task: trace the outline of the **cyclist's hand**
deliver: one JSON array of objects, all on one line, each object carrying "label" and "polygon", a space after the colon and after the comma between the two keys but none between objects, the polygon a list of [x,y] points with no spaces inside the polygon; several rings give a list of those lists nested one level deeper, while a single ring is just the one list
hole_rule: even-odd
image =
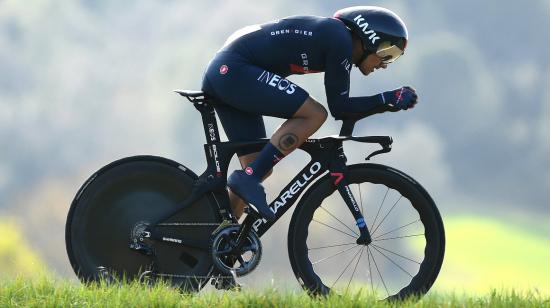
[{"label": "cyclist's hand", "polygon": [[382,94],[384,98],[385,103],[389,106],[398,108],[402,110],[406,110],[413,107],[417,104],[418,100],[418,96],[414,88],[407,86],[405,86],[391,91],[383,92]]}]

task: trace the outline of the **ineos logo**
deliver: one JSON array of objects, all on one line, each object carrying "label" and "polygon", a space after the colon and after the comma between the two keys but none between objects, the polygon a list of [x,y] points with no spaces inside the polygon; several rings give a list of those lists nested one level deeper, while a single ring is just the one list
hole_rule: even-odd
[{"label": "ineos logo", "polygon": [[372,44],[374,44],[376,40],[380,39],[380,38],[374,30],[368,30],[368,26],[369,26],[368,22],[363,18],[361,14],[359,14],[353,19],[360,28],[362,28],[363,33],[369,35],[370,33],[369,39],[371,40]]},{"label": "ineos logo", "polygon": [[212,141],[216,141],[216,136],[214,128],[214,125],[210,123],[208,125],[208,129],[211,140]]},{"label": "ineos logo", "polygon": [[284,91],[288,94],[292,94],[294,93],[296,89],[296,85],[291,82],[288,80],[276,74],[265,71],[263,71],[261,75],[257,78],[258,81],[263,82],[282,91]]},{"label": "ineos logo", "polygon": [[345,69],[348,73],[349,75],[351,71],[351,64],[350,62],[347,58],[345,59],[341,62],[341,64]]}]

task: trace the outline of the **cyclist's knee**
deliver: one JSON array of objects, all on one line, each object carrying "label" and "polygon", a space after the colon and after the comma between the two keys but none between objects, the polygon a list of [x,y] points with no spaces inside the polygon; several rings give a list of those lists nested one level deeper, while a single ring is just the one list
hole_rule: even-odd
[{"label": "cyclist's knee", "polygon": [[310,99],[312,103],[312,112],[311,110],[312,114],[313,121],[317,124],[316,126],[320,127],[326,120],[328,116],[328,113],[324,106],[312,98],[310,96],[309,100]]},{"label": "cyclist's knee", "polygon": [[296,113],[293,117],[306,118],[311,119],[321,124],[325,122],[328,116],[328,113],[324,106],[311,97],[308,97],[300,109]]}]

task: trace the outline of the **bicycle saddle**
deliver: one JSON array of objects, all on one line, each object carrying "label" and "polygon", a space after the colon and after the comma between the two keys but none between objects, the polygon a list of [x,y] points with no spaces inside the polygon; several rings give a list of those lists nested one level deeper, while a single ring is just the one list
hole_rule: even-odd
[{"label": "bicycle saddle", "polygon": [[190,90],[174,90],[174,92],[175,92],[182,96],[186,97],[189,101],[193,103],[203,101],[209,97],[208,94],[207,94],[202,91]]}]

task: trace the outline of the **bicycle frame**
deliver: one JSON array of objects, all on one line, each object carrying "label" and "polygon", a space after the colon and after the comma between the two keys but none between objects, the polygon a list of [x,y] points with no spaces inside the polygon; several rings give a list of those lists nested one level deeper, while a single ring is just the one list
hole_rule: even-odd
[{"label": "bicycle frame", "polygon": [[[276,217],[274,221],[268,221],[251,212],[242,223],[240,235],[247,235],[252,228],[260,237],[276,223],[288,209],[298,201],[302,192],[306,190],[320,177],[329,173],[334,179],[334,183],[355,219],[360,232],[358,244],[368,244],[371,240],[366,224],[351,190],[348,186],[346,179],[347,168],[346,163],[347,159],[343,150],[343,141],[350,140],[369,143],[379,143],[383,148],[372,153],[367,159],[375,155],[391,151],[392,137],[382,136],[376,136],[354,137],[350,136],[355,122],[360,118],[345,119],[340,135],[345,134],[349,136],[332,136],[319,139],[308,139],[300,146],[301,150],[305,151],[311,155],[311,160],[289,183],[269,205]],[[215,102],[206,98],[192,99],[188,98],[193,102],[195,107],[201,114],[206,140],[204,147],[207,163],[207,168],[199,177],[189,197],[184,200],[176,211],[159,220],[157,224],[164,222],[184,209],[192,205],[206,193],[212,193],[218,205],[220,214],[223,220],[237,223],[236,219],[232,214],[228,193],[226,188],[227,180],[227,172],[231,158],[240,149],[259,151],[270,140],[266,138],[260,140],[240,142],[221,142],[213,106]],[[167,242],[174,242],[202,249],[209,248],[204,245],[161,235],[155,223],[148,231],[150,237]]]}]

